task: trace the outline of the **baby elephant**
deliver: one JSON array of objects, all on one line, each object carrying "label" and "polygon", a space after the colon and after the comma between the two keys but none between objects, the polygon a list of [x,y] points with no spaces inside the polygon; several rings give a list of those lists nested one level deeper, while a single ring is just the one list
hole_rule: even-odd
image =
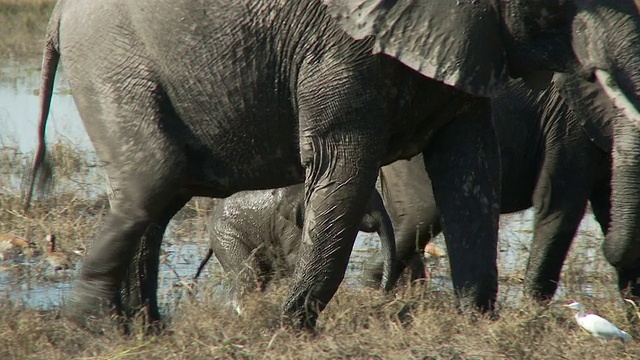
[{"label": "baby elephant", "polygon": [[[215,254],[225,272],[234,276],[233,287],[233,302],[238,312],[240,312],[238,305],[241,297],[246,291],[257,289],[264,290],[270,280],[292,275],[299,257],[304,219],[304,183],[287,187],[275,189],[239,192],[221,201],[212,211],[209,224],[210,248],[200,265],[194,279],[198,277],[211,256]],[[392,288],[398,277],[395,273],[395,239],[392,224],[378,192],[374,190],[360,223],[360,230],[366,232],[377,232],[381,240],[381,252],[384,259],[382,287],[386,292]]]}]

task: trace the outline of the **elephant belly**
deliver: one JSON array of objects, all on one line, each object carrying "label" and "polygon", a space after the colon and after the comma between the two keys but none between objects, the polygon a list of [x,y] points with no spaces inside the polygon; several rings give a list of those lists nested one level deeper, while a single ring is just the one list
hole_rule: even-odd
[{"label": "elephant belly", "polygon": [[[190,9],[182,7],[173,14],[163,14],[172,30],[185,35],[176,41],[157,36],[164,24],[152,24],[138,29],[151,58],[159,59],[156,64],[160,80],[178,116],[186,129],[185,145],[189,150],[190,172],[188,188],[200,196],[224,196],[240,190],[253,190],[280,187],[302,182],[305,176],[299,157],[298,122],[294,109],[286,65],[275,55],[271,38],[258,36],[240,11],[225,10],[227,17],[224,23],[212,14],[194,14]],[[181,21],[192,16],[192,24]],[[201,31],[192,31],[191,27],[196,27]]]},{"label": "elephant belly", "polygon": [[452,121],[455,121],[458,109],[465,107],[469,99],[468,95],[461,92],[452,87],[444,85],[440,82],[429,79],[391,59],[385,59],[390,62],[387,66],[386,80],[389,84],[387,98],[389,104],[393,104],[388,119],[390,135],[386,153],[380,164],[387,165],[397,160],[409,159],[421,153],[430,143],[434,137],[438,136],[438,131]]}]

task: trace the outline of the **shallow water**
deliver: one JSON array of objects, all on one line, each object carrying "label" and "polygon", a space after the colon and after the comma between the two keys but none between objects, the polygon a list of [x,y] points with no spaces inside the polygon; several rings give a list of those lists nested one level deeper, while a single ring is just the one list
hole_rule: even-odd
[{"label": "shallow water", "polygon": [[[0,145],[11,146],[17,146],[21,151],[26,152],[34,151],[37,143],[37,126],[39,110],[39,94],[40,74],[37,66],[25,66],[16,64],[0,68]],[[55,82],[56,83],[47,127],[47,141],[51,143],[60,140],[66,140],[82,150],[94,150],[81,121],[67,83],[64,79],[64,72],[59,72]]]},{"label": "shallow water", "polygon": [[[39,73],[36,66],[12,65],[0,69],[0,146],[16,147],[18,151],[27,153],[35,151],[37,130]],[[62,305],[75,271],[67,271],[64,276],[49,276],[44,280],[39,276],[29,275],[42,270],[35,261],[21,267],[20,271],[10,270],[0,273],[0,295],[36,308],[47,308]],[[206,251],[207,239],[193,239],[189,241],[175,238],[171,229],[180,226],[174,222],[170,227],[163,246],[164,254],[160,271],[160,300],[166,304],[176,299],[175,285],[191,279]],[[563,274],[586,278],[580,289],[583,293],[594,296],[602,296],[614,288],[614,282],[604,288],[600,284],[588,282],[588,275],[606,273],[612,275],[612,270],[604,261],[599,247],[603,238],[597,224],[591,215],[587,215],[583,221]],[[58,75],[47,131],[47,143],[62,140],[83,150],[93,152],[93,148],[81,122],[63,74]],[[532,210],[502,217],[499,250],[500,277],[515,277],[524,270],[529,245],[532,234]],[[345,280],[346,286],[359,286],[358,277],[371,251],[378,246],[377,235],[359,233]],[[428,264],[432,275],[431,281],[436,285],[450,287],[447,259],[437,259]],[[521,286],[517,285],[501,285],[499,301],[515,305],[521,296]],[[215,276],[211,269],[219,268],[213,257],[206,272],[207,277]],[[443,248],[444,244],[441,236],[434,240]],[[0,261],[0,267],[10,267],[12,263]],[[104,184],[94,183],[96,189],[104,189]],[[562,296],[565,289],[562,284],[557,296]],[[15,188],[9,191],[19,191]]]}]

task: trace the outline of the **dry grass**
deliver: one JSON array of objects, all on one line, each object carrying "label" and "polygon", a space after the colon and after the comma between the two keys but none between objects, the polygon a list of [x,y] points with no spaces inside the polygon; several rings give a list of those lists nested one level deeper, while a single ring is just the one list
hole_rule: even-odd
[{"label": "dry grass", "polygon": [[104,191],[100,192],[94,184],[100,183],[101,176],[96,170],[97,166],[87,154],[81,154],[69,143],[60,142],[49,145],[48,153],[55,165],[54,172],[55,185],[51,190],[50,196],[33,201],[29,213],[24,213],[20,187],[21,181],[31,165],[32,156],[20,153],[16,148],[8,147],[0,148],[0,232],[26,237],[44,247],[44,236],[49,233],[56,233],[58,248],[67,251],[85,249],[91,238],[101,223],[101,219],[106,213],[108,203]]},{"label": "dry grass", "polygon": [[41,56],[45,31],[55,0],[0,0],[0,38],[0,59],[5,61],[11,58],[36,57]]},{"label": "dry grass", "polygon": [[[130,336],[123,336],[114,328],[106,328],[102,334],[89,333],[59,317],[59,311],[39,311],[26,309],[4,302],[0,306],[0,359],[68,359],[72,358],[95,359],[201,359],[205,358],[278,359],[327,359],[346,358],[369,359],[634,359],[640,358],[640,347],[635,340],[624,346],[618,342],[601,343],[577,327],[571,316],[573,312],[558,306],[542,307],[527,304],[520,309],[503,309],[499,322],[483,319],[472,321],[458,314],[451,304],[451,295],[422,287],[407,288],[396,297],[386,296],[374,291],[341,289],[322,316],[318,335],[314,337],[281,329],[277,324],[278,306],[284,294],[284,287],[247,299],[246,316],[236,317],[211,291],[209,286],[200,289],[200,301],[183,300],[168,319],[168,330],[157,336],[144,336],[136,329]],[[635,326],[624,318],[622,305],[601,305],[585,299],[586,305],[618,324],[637,339],[640,335]]]}]

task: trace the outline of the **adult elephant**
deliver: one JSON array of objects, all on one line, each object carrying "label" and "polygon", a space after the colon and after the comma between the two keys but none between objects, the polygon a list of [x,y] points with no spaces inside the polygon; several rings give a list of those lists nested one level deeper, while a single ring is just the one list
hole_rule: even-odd
[{"label": "adult elephant", "polygon": [[[611,216],[611,182],[613,121],[619,114],[595,88],[593,84],[577,77],[557,74],[552,85],[543,91],[529,90],[521,81],[513,81],[493,98],[494,123],[498,134],[502,161],[502,176],[501,213],[510,213],[534,207],[535,211],[533,238],[525,276],[525,291],[536,300],[548,300],[552,298],[558,286],[562,266],[585,211],[588,201],[604,235],[608,234],[612,216],[626,218],[625,213],[633,209],[619,208]],[[428,175],[425,171],[422,158],[417,156],[409,161],[399,161],[381,168],[380,177],[386,206],[391,216],[397,236],[398,260],[398,272],[410,267],[412,279],[421,278],[424,272],[420,254],[431,238],[441,232],[440,214],[436,204]],[[617,267],[620,291],[638,296],[638,272],[635,266]],[[379,261],[374,260],[365,272],[367,281],[375,285],[380,275]],[[628,201],[636,204],[640,199],[637,195]],[[635,222],[624,226],[632,229],[637,226]],[[628,233],[623,236],[638,236]]]},{"label": "adult elephant", "polygon": [[[222,267],[232,278],[231,284],[234,307],[241,314],[241,302],[243,294],[257,288],[263,291],[273,278],[279,278],[292,275],[299,257],[304,219],[304,184],[275,189],[239,192],[223,200],[215,206],[209,217],[209,226],[210,248],[200,265],[194,278],[196,280],[213,253]],[[381,279],[380,287],[387,292],[396,284],[397,276],[394,272],[396,268],[395,239],[392,224],[378,192],[374,190],[359,225],[359,230],[370,233],[377,232],[380,238],[382,258]]]},{"label": "adult elephant", "polygon": [[[554,71],[576,72],[596,78],[631,118],[619,120],[632,140],[637,132],[636,62],[638,27],[637,9],[631,0],[573,1],[344,1],[262,0],[222,1],[114,0],[96,1],[59,0],[47,31],[41,92],[40,142],[33,173],[44,164],[44,129],[56,65],[60,56],[81,116],[116,193],[104,226],[87,255],[67,299],[67,314],[80,319],[104,306],[120,309],[119,288],[140,239],[146,232],[146,276],[141,287],[151,318],[159,318],[156,300],[158,248],[167,222],[192,196],[225,197],[238,191],[279,187],[305,182],[305,216],[303,249],[283,311],[284,319],[295,326],[314,326],[318,314],[332,297],[343,278],[360,219],[375,183],[379,166],[423,153],[444,222],[454,287],[462,308],[493,309],[497,291],[496,252],[500,185],[499,151],[492,123],[489,95],[512,75],[536,82]],[[611,261],[629,261],[638,252],[609,253]],[[640,141],[628,142],[623,147],[632,148]]]}]

